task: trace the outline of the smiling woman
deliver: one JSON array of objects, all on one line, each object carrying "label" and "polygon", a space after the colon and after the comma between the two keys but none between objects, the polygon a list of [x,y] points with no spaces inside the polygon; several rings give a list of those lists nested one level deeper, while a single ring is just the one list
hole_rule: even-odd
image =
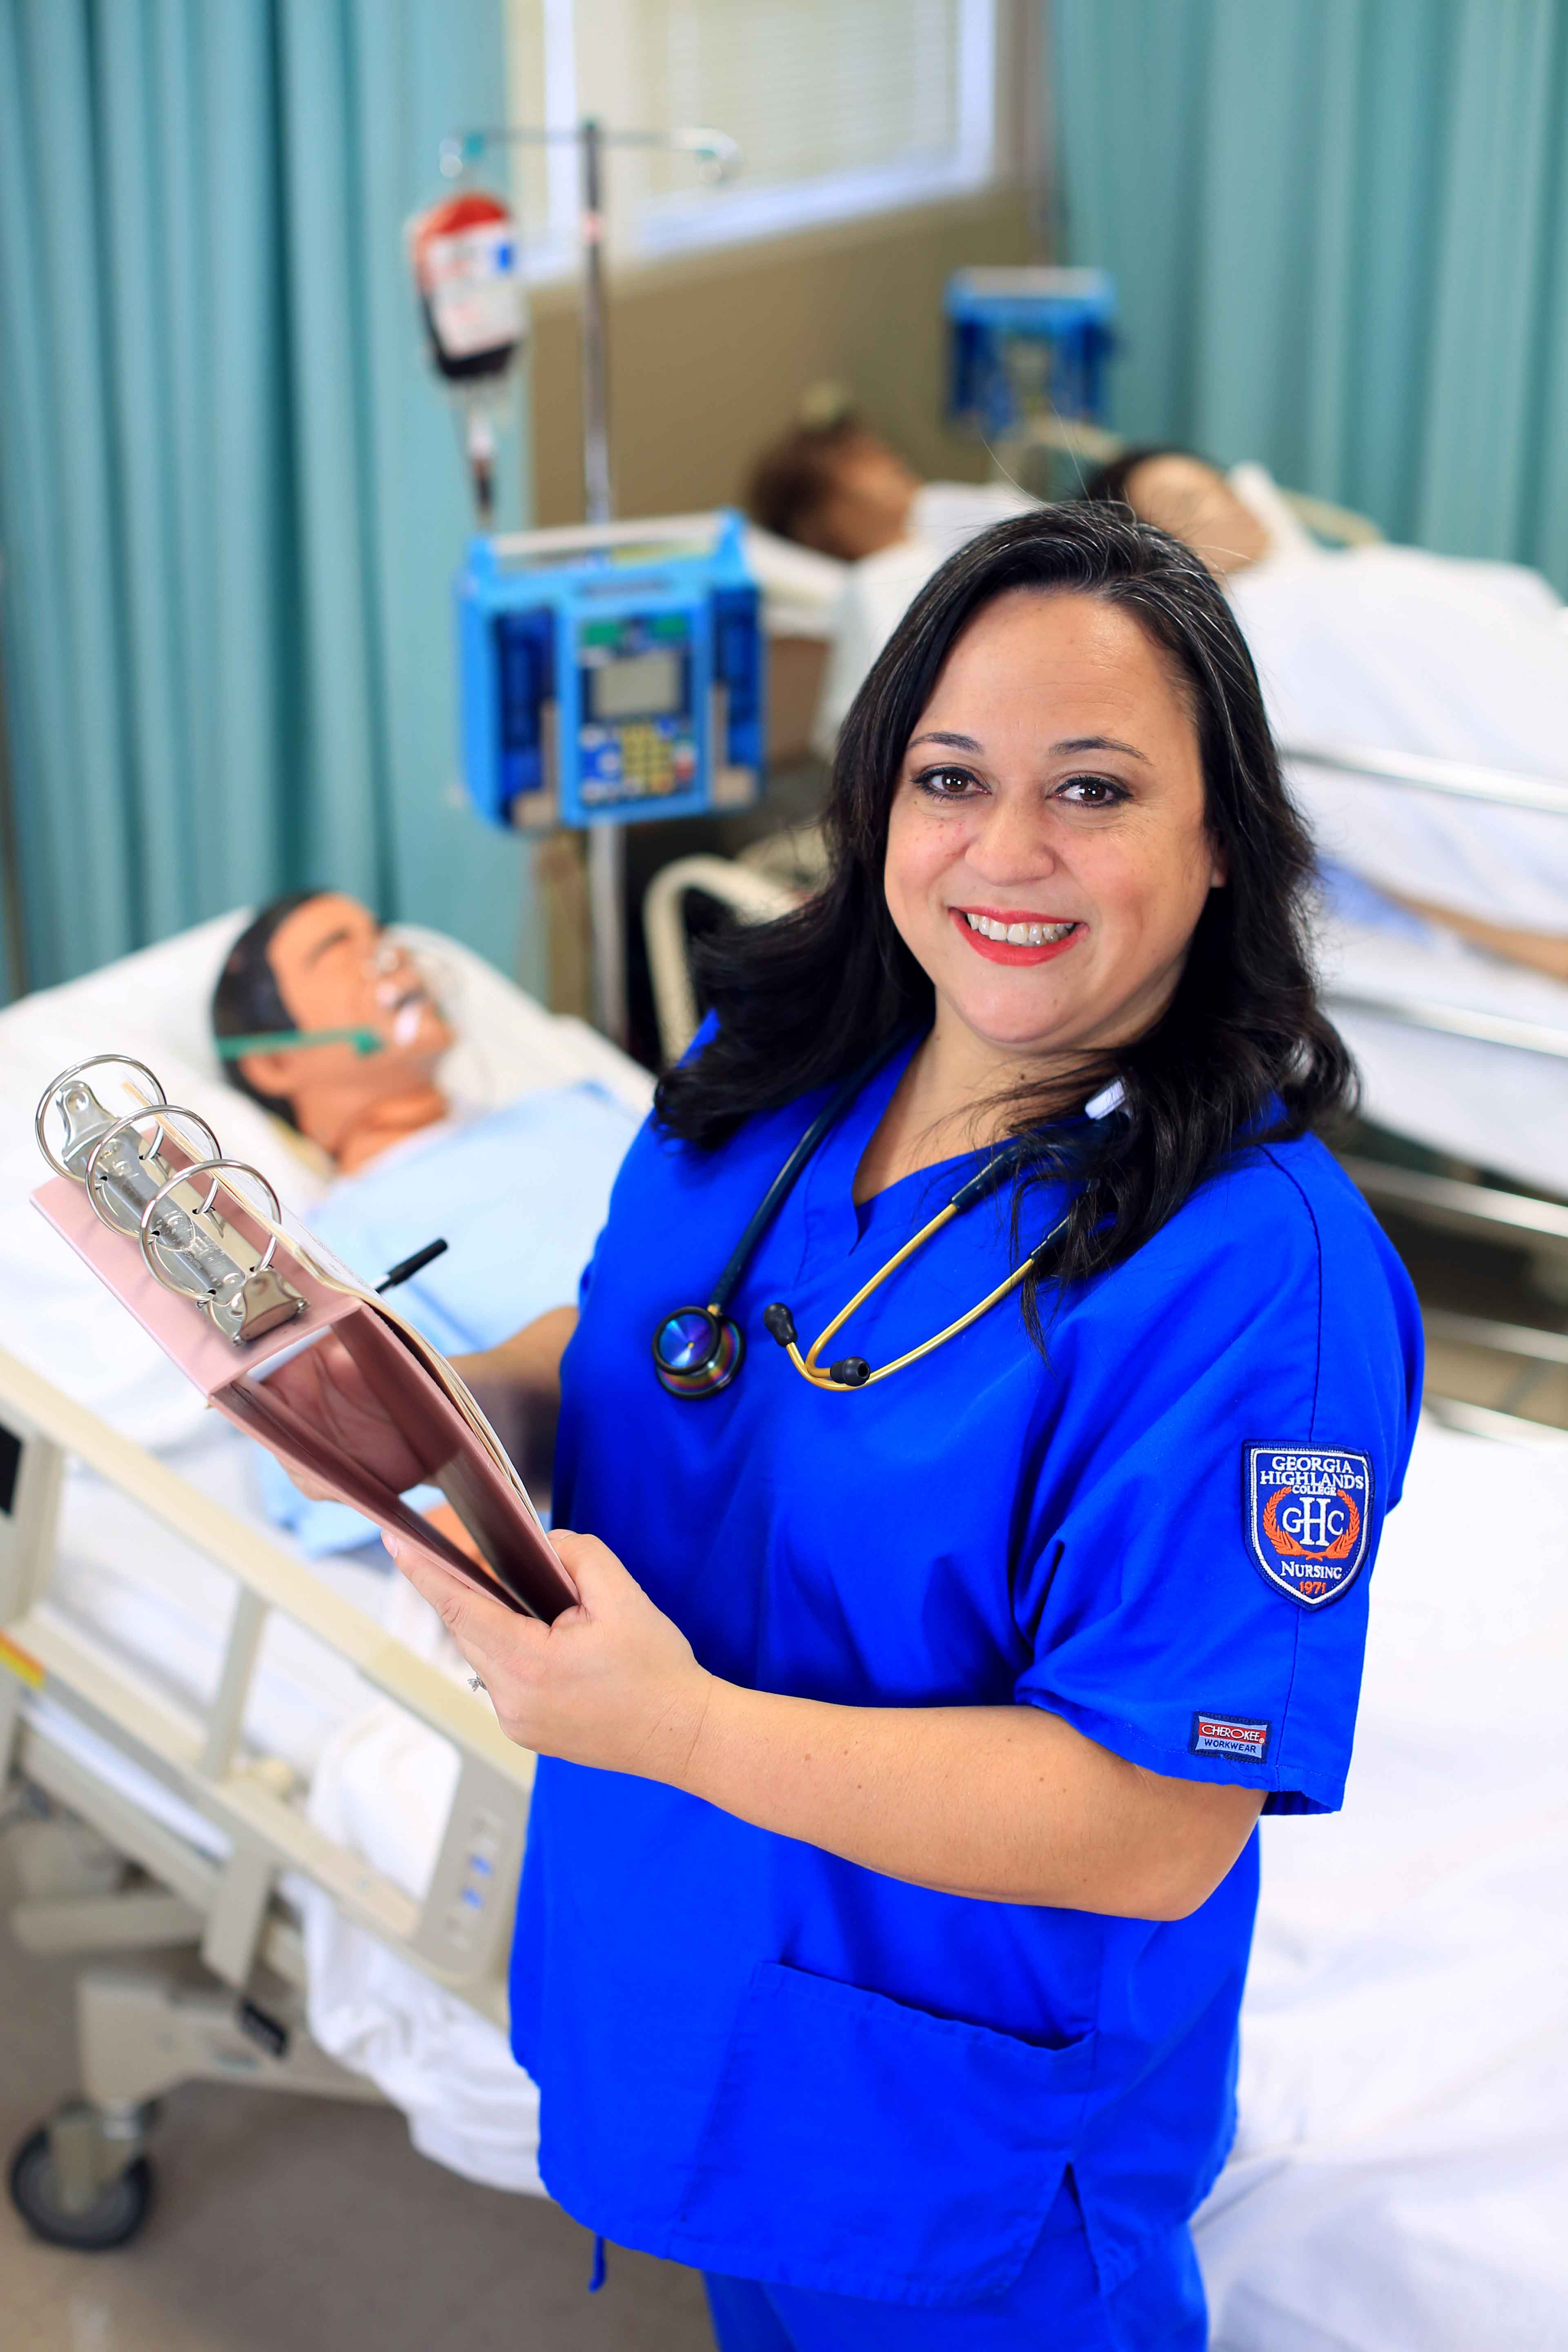
[{"label": "smiling woman", "polygon": [[[1349,1108],[1355,1089],[1349,1056],[1315,1000],[1302,917],[1311,845],[1285,793],[1249,656],[1216,583],[1192,550],[1111,508],[1061,507],[1006,521],[973,541],[928,583],[871,671],[842,731],[827,820],[832,867],[824,892],[793,917],[709,943],[700,975],[718,1034],[661,1084],[659,1113],[673,1133],[711,1149],[748,1118],[844,1076],[900,1025],[929,1029],[872,1150],[869,1178],[970,1143],[1013,1141],[1023,1175],[1014,1195],[1016,1231],[1033,1181],[1055,1182],[1069,1160],[1079,1182],[1053,1270],[1081,1278],[1121,1262],[1153,1234],[1247,1131],[1286,1139]],[[1123,1115],[1084,1134],[1059,1116],[1115,1081]],[[1025,1317],[1037,1331],[1034,1273],[1024,1283]]]},{"label": "smiling woman", "polygon": [[[999,526],[937,574],[880,659],[845,729],[834,787],[830,881],[806,908],[723,944],[709,965],[713,1015],[624,1162],[573,1331],[531,1326],[474,1368],[561,1399],[553,1539],[581,1598],[549,1627],[518,1619],[412,1552],[399,1561],[451,1626],[510,1737],[540,1754],[510,1987],[515,2048],[541,2087],[543,2178],[566,2210],[605,2235],[703,2267],[722,2352],[994,2352],[1047,2341],[1064,2352],[1199,2352],[1205,2317],[1186,2223],[1228,2147],[1238,2011],[1258,1884],[1258,1812],[1329,1810],[1342,1801],[1378,1530],[1400,1487],[1420,1388],[1419,1328],[1408,1283],[1367,1211],[1307,1126],[1347,1094],[1345,1055],[1317,1011],[1300,936],[1307,844],[1282,791],[1249,662],[1213,578],[1185,549],[1121,515],[1074,507]],[[382,1444],[367,1404],[317,1349],[311,1411]]]}]

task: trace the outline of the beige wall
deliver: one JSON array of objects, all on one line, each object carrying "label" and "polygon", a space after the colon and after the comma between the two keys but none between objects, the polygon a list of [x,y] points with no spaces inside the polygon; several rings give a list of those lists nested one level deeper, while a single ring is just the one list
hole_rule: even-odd
[{"label": "beige wall", "polygon": [[[752,453],[794,421],[804,389],[826,379],[845,384],[860,410],[929,477],[983,478],[987,461],[977,446],[947,436],[941,421],[943,385],[942,288],[949,272],[962,265],[1031,258],[1028,211],[1022,191],[1004,190],[964,201],[851,223],[806,236],[761,242],[636,272],[610,289],[611,401],[616,511],[625,516],[686,511],[739,499]],[[541,527],[582,517],[577,303],[565,289],[547,289],[536,301],[532,374],[534,513]]]}]

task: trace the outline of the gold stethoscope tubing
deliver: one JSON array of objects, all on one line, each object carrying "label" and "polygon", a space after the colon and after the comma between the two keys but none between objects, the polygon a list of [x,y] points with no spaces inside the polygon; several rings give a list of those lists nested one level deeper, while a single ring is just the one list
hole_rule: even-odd
[{"label": "gold stethoscope tubing", "polygon": [[951,1201],[880,1268],[862,1286],[821,1333],[803,1357],[795,1339],[786,1342],[785,1351],[797,1371],[817,1388],[842,1393],[856,1393],[924,1357],[981,1318],[1023,1282],[1067,1220],[1063,1217],[1021,1265],[981,1301],[937,1334],[854,1384],[834,1380],[816,1361],[821,1351],[850,1318],[860,1306],[930,1239],[960,1212],[960,1202]]}]

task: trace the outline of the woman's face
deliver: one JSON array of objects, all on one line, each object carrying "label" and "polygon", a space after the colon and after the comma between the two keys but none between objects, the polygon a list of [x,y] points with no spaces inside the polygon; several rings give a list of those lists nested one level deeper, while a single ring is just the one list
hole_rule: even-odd
[{"label": "woman's face", "polygon": [[1126,610],[1082,593],[1010,591],[980,612],[955,643],[908,746],[890,813],[885,870],[886,898],[896,927],[936,989],[938,1034],[1008,1061],[1053,1059],[1129,1041],[1152,1024],[1171,997],[1208,892],[1226,880],[1222,859],[1205,827],[1204,782],[1194,721],[1169,660]]}]

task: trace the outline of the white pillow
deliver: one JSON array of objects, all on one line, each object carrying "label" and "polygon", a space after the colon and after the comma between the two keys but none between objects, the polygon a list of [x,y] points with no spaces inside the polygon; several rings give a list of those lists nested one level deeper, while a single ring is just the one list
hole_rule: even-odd
[{"label": "white pillow", "polygon": [[1321,558],[1328,552],[1317,541],[1285,498],[1269,471],[1257,461],[1245,461],[1231,468],[1226,479],[1234,493],[1268,531],[1269,545],[1265,561],[1273,562],[1284,557],[1294,561]]},{"label": "white pillow", "polygon": [[831,634],[834,613],[848,568],[842,561],[782,538],[753,524],[746,526],[744,544],[747,562],[763,593],[765,624],[770,635],[795,635],[827,638]]}]

